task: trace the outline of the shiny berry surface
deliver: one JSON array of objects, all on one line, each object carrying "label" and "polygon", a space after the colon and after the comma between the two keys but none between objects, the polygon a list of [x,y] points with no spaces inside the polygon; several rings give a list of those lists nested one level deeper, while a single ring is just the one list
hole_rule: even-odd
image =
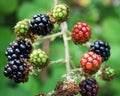
[{"label": "shiny berry surface", "polygon": [[82,96],[97,96],[99,88],[99,87],[95,79],[91,78],[88,78],[84,80],[79,84],[80,90],[80,92]]},{"label": "shiny berry surface", "polygon": [[90,51],[92,51],[96,53],[97,54],[101,55],[102,59],[102,61],[107,61],[109,59],[110,55],[110,45],[108,43],[101,40],[100,40],[98,41],[97,41],[91,44],[90,47]]},{"label": "shiny berry surface", "polygon": [[81,66],[86,73],[91,73],[89,74],[93,73],[96,73],[98,70],[102,62],[102,60],[101,56],[96,54],[97,53],[91,52],[89,52],[83,55],[81,61],[80,59]]},{"label": "shiny berry surface", "polygon": [[47,15],[41,14],[38,14],[34,15],[34,16],[30,23],[30,28],[33,34],[42,35],[43,35],[43,36],[48,34],[52,31],[53,27],[53,25],[51,21],[50,20],[49,16]]},{"label": "shiny berry surface", "polygon": [[72,40],[73,40],[75,44],[81,44],[86,42],[90,39],[91,35],[91,30],[89,26],[85,23],[81,22],[78,22],[74,27],[72,31],[72,36],[71,34]]},{"label": "shiny berry surface", "polygon": [[19,41],[18,41],[11,43],[7,49],[6,50],[5,54],[9,61],[11,60],[18,59],[22,58],[29,59],[29,55],[32,50],[32,45],[28,42],[24,41],[26,40],[21,40]]},{"label": "shiny berry surface", "polygon": [[14,59],[16,60],[9,61],[8,63],[4,68],[4,75],[9,78],[15,81],[16,83],[25,82],[28,80],[28,76],[27,67],[25,63],[23,62],[25,61]]}]

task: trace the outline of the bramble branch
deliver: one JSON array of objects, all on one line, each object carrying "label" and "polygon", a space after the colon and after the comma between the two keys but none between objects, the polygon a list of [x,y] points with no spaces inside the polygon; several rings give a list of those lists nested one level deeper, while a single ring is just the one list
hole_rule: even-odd
[{"label": "bramble branch", "polygon": [[68,27],[66,22],[63,22],[61,25],[61,30],[63,34],[63,38],[65,50],[65,56],[66,68],[67,72],[69,72],[71,68],[70,67],[70,60],[69,47],[68,41],[67,34]]}]

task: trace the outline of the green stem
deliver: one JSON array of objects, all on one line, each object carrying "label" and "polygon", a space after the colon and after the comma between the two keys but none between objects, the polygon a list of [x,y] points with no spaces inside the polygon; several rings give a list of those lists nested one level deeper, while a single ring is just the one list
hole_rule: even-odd
[{"label": "green stem", "polygon": [[88,48],[90,48],[91,43],[89,42],[86,42],[86,43],[82,45]]},{"label": "green stem", "polygon": [[66,69],[68,73],[71,69],[70,66],[70,59],[69,46],[68,42],[67,33],[68,27],[66,22],[63,22],[61,25],[61,30],[63,34],[63,38],[65,50],[65,55]]},{"label": "green stem", "polygon": [[59,36],[62,35],[62,32],[58,32],[58,33],[46,36],[45,36],[41,39],[43,40],[54,37],[54,38]]},{"label": "green stem", "polygon": [[65,60],[64,59],[60,59],[55,61],[50,61],[50,64],[54,64],[61,63],[65,63]]}]

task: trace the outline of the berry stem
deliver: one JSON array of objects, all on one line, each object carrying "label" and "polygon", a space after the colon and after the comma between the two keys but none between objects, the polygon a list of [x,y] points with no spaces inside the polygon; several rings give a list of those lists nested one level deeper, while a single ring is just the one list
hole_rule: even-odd
[{"label": "berry stem", "polygon": [[94,78],[96,78],[96,79],[100,77],[102,73],[102,68],[100,68],[96,74],[95,73]]},{"label": "berry stem", "polygon": [[63,34],[62,32],[58,32],[58,33],[52,35],[44,36],[42,40],[43,40],[54,37],[54,38],[59,36]]},{"label": "berry stem", "polygon": [[86,47],[89,49],[91,44],[90,42],[89,42],[87,42],[82,45]]},{"label": "berry stem", "polygon": [[63,37],[64,44],[65,50],[65,54],[66,68],[67,72],[69,72],[71,68],[70,67],[70,60],[69,47],[68,41],[67,34],[68,27],[66,22],[63,22],[61,25],[61,31],[63,34],[62,33]]},{"label": "berry stem", "polygon": [[50,61],[50,64],[54,64],[61,63],[65,63],[65,60],[63,59],[59,59],[55,61]]},{"label": "berry stem", "polygon": [[37,41],[33,43],[34,48],[35,47],[41,44],[44,40],[48,39],[55,38],[63,34],[62,32],[60,32],[50,35],[42,37],[38,36],[37,39]]}]

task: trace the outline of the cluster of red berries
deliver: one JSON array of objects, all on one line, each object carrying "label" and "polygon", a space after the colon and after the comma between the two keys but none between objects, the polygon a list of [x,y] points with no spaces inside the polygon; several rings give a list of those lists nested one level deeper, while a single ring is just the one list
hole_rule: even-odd
[{"label": "cluster of red berries", "polygon": [[[96,73],[100,68],[101,63],[108,60],[110,56],[110,45],[108,43],[101,40],[97,40],[99,41],[95,41],[94,43],[90,44],[89,49],[89,51],[83,55],[80,61],[81,67],[85,73],[86,74],[90,74],[87,76],[89,76]],[[79,44],[83,45],[82,44],[87,42],[91,37],[91,29],[88,25],[88,24],[80,22],[78,22],[74,27],[72,31],[72,36],[71,34],[72,39],[75,44]],[[98,90],[98,85],[95,79],[88,77],[90,78],[86,77],[88,78],[84,80],[79,84],[80,88],[80,92],[82,96],[97,96]],[[109,68],[104,68],[104,72],[102,72],[101,76],[103,80],[110,80],[115,76],[114,72],[115,71]]]}]

